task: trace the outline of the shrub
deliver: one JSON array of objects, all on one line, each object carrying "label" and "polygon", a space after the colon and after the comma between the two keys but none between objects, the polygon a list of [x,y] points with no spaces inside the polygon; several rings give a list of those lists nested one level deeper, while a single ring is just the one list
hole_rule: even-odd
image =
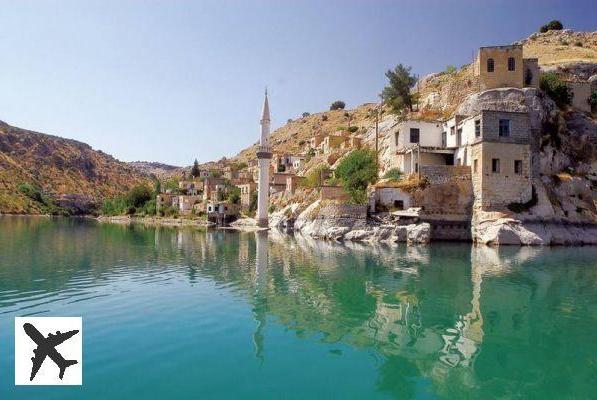
[{"label": "shrub", "polygon": [[289,124],[293,122],[293,120],[289,118],[287,121],[287,124]]},{"label": "shrub", "polygon": [[321,186],[324,181],[323,177],[329,174],[330,168],[326,165],[321,165],[311,170],[306,176],[302,184],[304,186],[310,188],[316,188]]},{"label": "shrub", "polygon": [[564,107],[565,105],[569,105],[572,99],[572,94],[570,90],[562,80],[558,77],[556,73],[552,72],[548,72],[541,75],[541,80],[540,85],[541,89],[547,93],[549,97],[553,99],[559,107]]},{"label": "shrub", "polygon": [[340,100],[336,100],[338,101],[334,101],[330,106],[330,110],[340,110],[345,108],[345,102],[344,102]]},{"label": "shrub", "polygon": [[448,74],[452,74],[456,72],[457,71],[456,67],[452,65],[448,65],[447,67],[446,65],[445,73]]},{"label": "shrub", "polygon": [[352,133],[353,133],[357,132],[359,128],[356,126],[350,126],[352,127],[348,127],[348,131]]},{"label": "shrub", "polygon": [[402,177],[402,173],[399,168],[392,168],[385,172],[385,173],[383,177],[384,179],[388,179],[393,181],[397,181],[401,179]]},{"label": "shrub", "polygon": [[238,204],[240,203],[241,195],[240,188],[236,186],[234,186],[229,189],[228,196],[228,201],[233,204]]},{"label": "shrub", "polygon": [[145,204],[143,207],[143,214],[146,215],[156,215],[156,200],[154,199],[152,199],[145,203]]},{"label": "shrub", "polygon": [[17,190],[24,195],[37,202],[43,203],[43,196],[41,192],[41,190],[38,186],[30,184],[31,183],[21,183],[17,185]]},{"label": "shrub", "polygon": [[377,167],[375,161],[375,153],[367,149],[359,149],[351,152],[345,158],[341,160],[336,170],[336,177],[341,181],[345,191],[349,194],[353,202],[359,204],[364,204],[366,201],[366,190],[368,185],[375,182],[377,178]]},{"label": "shrub", "polygon": [[310,116],[310,113],[308,112],[303,112],[302,115],[303,118]]},{"label": "shrub", "polygon": [[576,41],[574,45],[578,47],[583,47],[583,43],[580,41]]},{"label": "shrub", "polygon": [[145,184],[134,186],[131,190],[127,195],[127,202],[129,206],[136,207],[141,207],[147,202],[153,198],[153,193],[151,189]]},{"label": "shrub", "polygon": [[276,206],[272,204],[272,205],[269,206],[268,211],[270,213],[271,213],[275,212],[276,208]]},{"label": "shrub", "polygon": [[251,194],[249,205],[249,212],[252,213],[257,209],[258,199],[258,195],[257,191],[253,191]]},{"label": "shrub", "polygon": [[326,115],[322,115],[322,121],[327,121],[328,120],[328,116]]},{"label": "shrub", "polygon": [[548,23],[542,26],[541,26],[539,32],[544,33],[550,30],[561,30],[563,29],[563,25],[560,21],[556,20],[553,20]]}]

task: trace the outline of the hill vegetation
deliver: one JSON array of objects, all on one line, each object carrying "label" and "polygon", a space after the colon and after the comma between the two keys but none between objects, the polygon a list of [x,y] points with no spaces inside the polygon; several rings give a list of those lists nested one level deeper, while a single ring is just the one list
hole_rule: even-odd
[{"label": "hill vegetation", "polygon": [[115,196],[126,192],[136,185],[151,182],[149,176],[103,152],[94,150],[88,145],[77,141],[17,128],[0,121],[0,213],[27,214],[83,214],[96,212],[104,198]]}]

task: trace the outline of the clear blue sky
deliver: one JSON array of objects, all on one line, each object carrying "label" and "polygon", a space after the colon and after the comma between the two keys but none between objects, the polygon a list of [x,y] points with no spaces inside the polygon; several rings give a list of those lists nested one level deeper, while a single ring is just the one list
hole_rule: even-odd
[{"label": "clear blue sky", "polygon": [[540,25],[555,17],[574,30],[597,30],[597,7],[595,1],[348,1],[167,1],[90,1],[0,0],[0,119],[17,126],[80,140],[125,161],[146,160],[188,165],[195,157],[202,161],[233,155],[259,138],[258,122],[264,86],[269,87],[274,129],[305,111],[316,112],[326,109],[333,100],[343,99],[349,107],[375,101],[385,82],[384,71],[400,62],[409,65],[420,75],[444,69],[449,64],[459,66],[470,61],[474,50],[481,45],[508,44],[535,32]]}]

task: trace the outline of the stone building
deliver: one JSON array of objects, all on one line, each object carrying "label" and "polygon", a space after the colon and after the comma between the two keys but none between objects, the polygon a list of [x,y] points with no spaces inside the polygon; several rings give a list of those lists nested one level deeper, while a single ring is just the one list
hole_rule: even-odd
[{"label": "stone building", "polygon": [[540,72],[537,59],[533,58],[523,59],[523,45],[509,45],[505,46],[499,46],[481,47],[478,52],[474,65],[474,74],[479,80],[480,90],[485,90],[504,87],[512,87],[516,88],[529,87],[539,87],[539,76]]},{"label": "stone building", "polygon": [[199,181],[187,181],[183,180],[178,182],[178,189],[189,195],[196,195],[201,191],[203,190],[203,182]]},{"label": "stone building", "polygon": [[241,199],[241,207],[244,209],[248,209],[250,205],[251,199],[251,198],[254,192],[255,194],[257,189],[257,184],[254,182],[238,185],[239,188],[241,193],[240,197]]},{"label": "stone building", "polygon": [[[476,204],[484,209],[507,206],[510,202],[523,203],[530,200],[532,194],[531,181],[531,132],[528,114],[523,112],[512,112],[483,110],[477,114],[470,116],[456,115],[443,123],[438,121],[404,121],[395,134],[396,158],[394,164],[406,174],[419,173],[423,167],[437,166],[470,167]],[[436,169],[449,176],[453,173],[448,169]]]},{"label": "stone building", "polygon": [[482,209],[502,208],[511,203],[524,203],[532,199],[531,170],[531,132],[528,114],[519,112],[489,111],[485,110],[475,117],[480,123],[480,130],[471,148],[470,156],[475,203]]}]

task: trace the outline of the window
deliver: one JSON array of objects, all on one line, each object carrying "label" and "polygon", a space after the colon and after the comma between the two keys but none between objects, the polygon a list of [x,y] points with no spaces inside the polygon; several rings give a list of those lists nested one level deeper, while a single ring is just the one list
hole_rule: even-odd
[{"label": "window", "polygon": [[478,161],[479,160],[475,159],[473,161],[473,172],[476,173],[478,168]]},{"label": "window", "polygon": [[395,135],[395,145],[398,146],[399,144],[399,132],[396,132]]},{"label": "window", "polygon": [[510,120],[508,119],[499,119],[499,136],[502,137],[506,137],[510,136]]},{"label": "window", "polygon": [[411,128],[410,131],[410,142],[413,143],[419,143],[420,130],[417,128]]},{"label": "window", "polygon": [[513,57],[509,57],[508,60],[508,71],[515,71],[515,59]]},{"label": "window", "polygon": [[441,139],[442,147],[447,147],[447,132],[443,131],[442,134]]},{"label": "window", "polygon": [[481,127],[480,120],[476,119],[474,123],[475,125],[475,137],[480,137],[481,135]]},{"label": "window", "polygon": [[515,174],[522,174],[522,160],[515,160],[514,163],[514,170]]},{"label": "window", "polygon": [[500,171],[500,160],[498,159],[492,159],[492,172],[495,173],[499,173]]},{"label": "window", "polygon": [[487,61],[487,72],[494,72],[494,59],[492,58],[488,58]]},{"label": "window", "polygon": [[394,200],[393,205],[394,203],[394,208],[398,209],[399,210],[403,210],[404,208],[404,201],[402,200]]},{"label": "window", "polygon": [[459,128],[457,131],[457,146],[461,146],[462,142],[462,128]]},{"label": "window", "polygon": [[450,127],[450,134],[453,135],[454,135],[455,131],[455,127],[451,126],[453,127]]}]

